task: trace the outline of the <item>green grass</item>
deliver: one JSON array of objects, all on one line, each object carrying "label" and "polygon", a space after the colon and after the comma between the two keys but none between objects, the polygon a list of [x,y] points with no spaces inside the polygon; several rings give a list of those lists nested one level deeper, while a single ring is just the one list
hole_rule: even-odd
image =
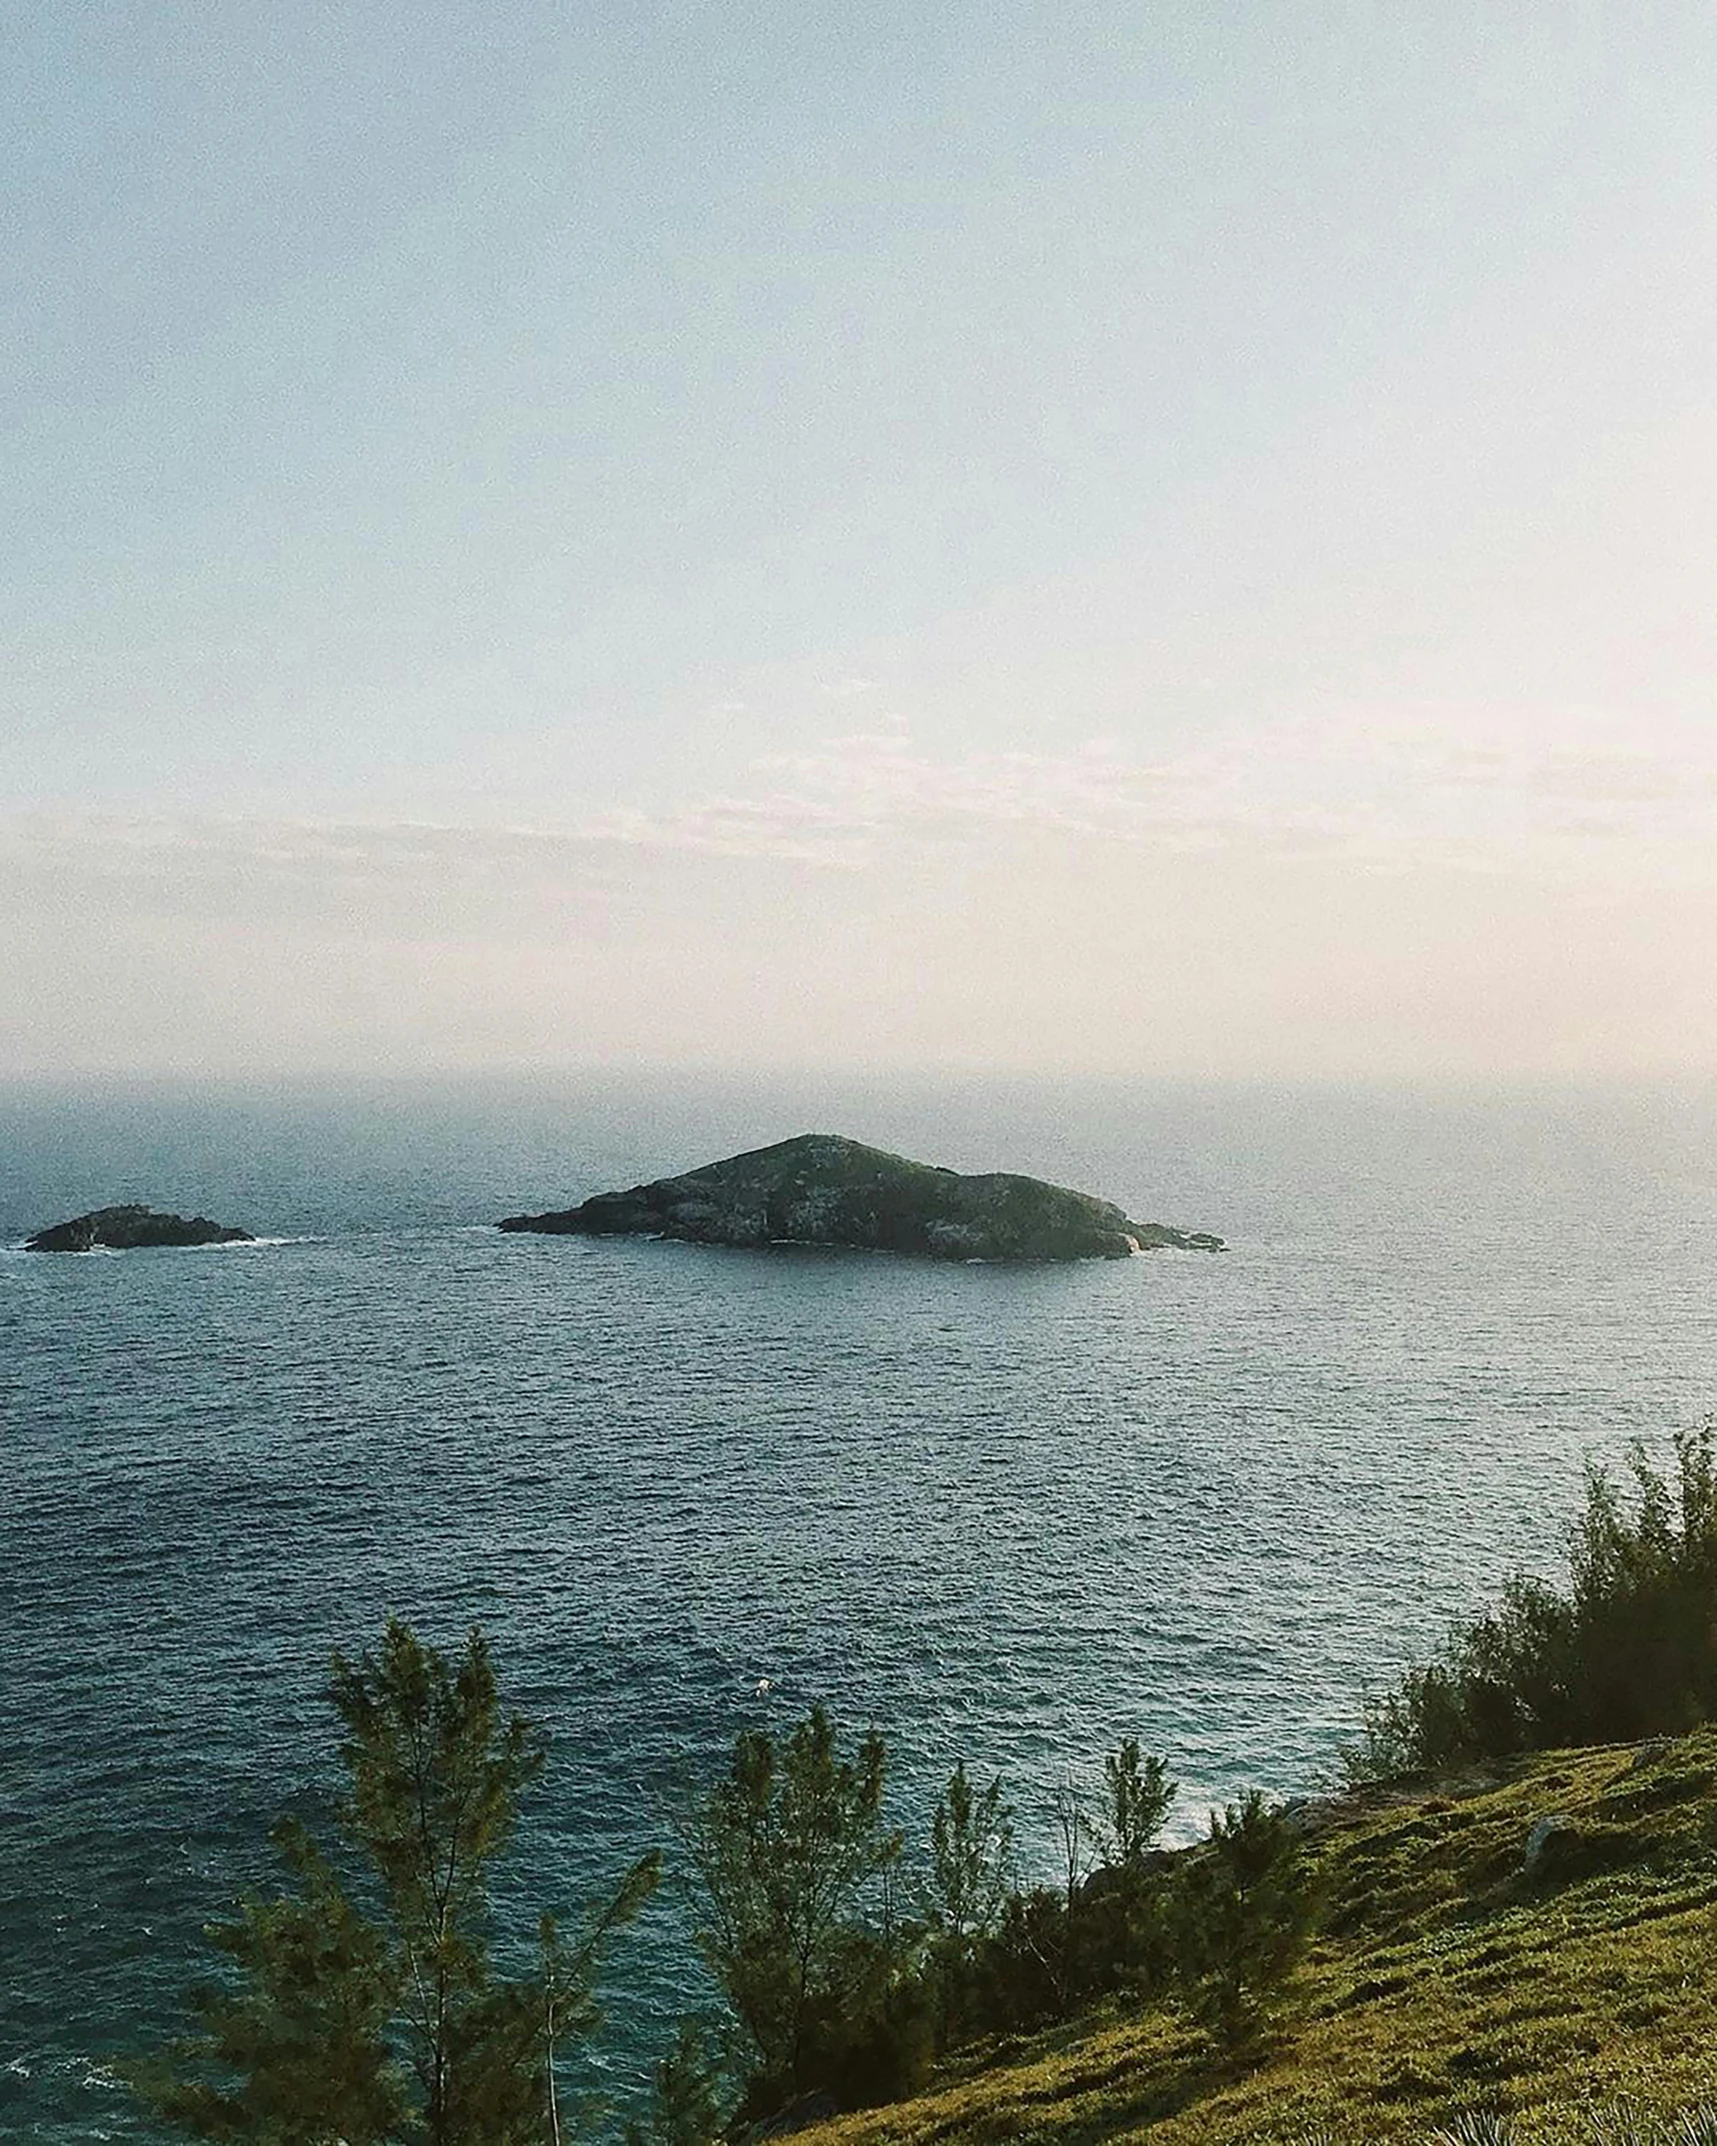
[{"label": "green grass", "polygon": [[[1267,2043],[1246,2062],[1225,2064],[1173,2006],[1098,2015],[1032,2041],[968,2052],[916,2100],[836,2120],[801,2135],[810,2146],[986,2146],[1003,2140],[1070,2146],[1149,2135],[1154,2146],[1415,2140],[1476,2111],[1510,2116],[1516,2141],[1591,2146],[1590,2110],[1667,2114],[1717,2097],[1717,1730],[1667,1743],[1539,1754],[1454,1782],[1376,1784],[1315,1811],[1311,1829],[1325,1894],[1322,1934]],[[1533,1878],[1521,1867],[1533,1823],[1550,1815],[1571,1821]]]}]

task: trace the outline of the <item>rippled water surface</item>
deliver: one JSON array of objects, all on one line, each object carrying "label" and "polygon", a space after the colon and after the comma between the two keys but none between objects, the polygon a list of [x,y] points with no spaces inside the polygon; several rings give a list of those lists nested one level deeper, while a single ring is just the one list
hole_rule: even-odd
[{"label": "rippled water surface", "polygon": [[[553,1757],[514,1858],[519,1903],[569,1908],[649,1841],[741,1725],[792,1722],[813,1697],[890,1737],[901,1822],[922,1827],[938,1779],[960,1754],[1008,1779],[1029,1847],[1048,1791],[1129,1732],[1170,1754],[1187,1825],[1246,1783],[1294,1791],[1329,1773],[1359,1699],[1516,1563],[1550,1563],[1586,1457],[1700,1418],[1717,1390],[1717,1100],[1709,1093],[1546,1090],[1495,1095],[1084,1086],[823,1087],[582,1080],[256,1092],[33,1088],[0,1093],[0,1240],[120,1197],[215,1214],[280,1240],[246,1248],[55,1259],[0,1251],[0,1821],[0,2136],[55,2142],[138,2135],[103,2060],[171,2029],[209,1917],[266,1869],[265,1828],[286,1802],[314,1811],[334,1749],[322,1688],[330,1649],[368,1644],[391,1609],[448,1642],[475,1620],[494,1634],[509,1695],[550,1728]],[[1106,1193],[1140,1215],[1224,1232],[1231,1251],[1029,1270],[497,1235],[486,1222],[810,1128],[846,1131],[956,1168],[1013,1167]],[[672,2011],[701,1998],[675,1905],[660,1900],[617,1967],[600,2069],[617,2092],[644,2069]]]}]

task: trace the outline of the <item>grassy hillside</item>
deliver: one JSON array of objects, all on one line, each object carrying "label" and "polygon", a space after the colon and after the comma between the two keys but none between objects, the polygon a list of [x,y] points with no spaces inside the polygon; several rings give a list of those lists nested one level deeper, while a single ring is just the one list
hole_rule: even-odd
[{"label": "grassy hillside", "polygon": [[[1032,2041],[974,2051],[916,2100],[832,2121],[800,2135],[808,2146],[985,2146],[1004,2139],[1062,2146],[1149,2136],[1153,2146],[1211,2146],[1231,2140],[1384,2140],[1422,2136],[1470,2111],[1512,2112],[1520,2138],[1591,2142],[1582,2110],[1625,2102],[1663,2113],[1717,2096],[1717,1734],[1704,1729],[1680,1740],[1535,1755],[1453,1781],[1375,1786],[1307,1813],[1325,1891],[1323,1933],[1269,2043],[1245,2065],[1220,2065],[1198,2031],[1172,2008],[1107,2013]],[[1560,1820],[1532,1873],[1524,1869],[1528,1842],[1539,1819]]]}]

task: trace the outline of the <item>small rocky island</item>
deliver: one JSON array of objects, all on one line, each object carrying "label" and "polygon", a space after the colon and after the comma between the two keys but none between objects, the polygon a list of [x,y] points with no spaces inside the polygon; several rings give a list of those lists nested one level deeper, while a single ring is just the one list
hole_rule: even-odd
[{"label": "small rocky island", "polygon": [[255,1242],[253,1235],[244,1229],[221,1225],[201,1216],[187,1218],[174,1214],[155,1212],[139,1204],[105,1207],[41,1231],[26,1241],[26,1251],[82,1253],[100,1248],[118,1250]]},{"label": "small rocky island", "polygon": [[1213,1251],[1224,1248],[1219,1237],[1130,1220],[1118,1206],[1090,1195],[1010,1173],[962,1174],[912,1161],[838,1135],[807,1134],[627,1190],[599,1194],[566,1211],[506,1218],[501,1230],[584,1235],[639,1234],[731,1247],[834,1246],[924,1255],[949,1260],[1028,1261],[1116,1258],[1161,1247]]}]

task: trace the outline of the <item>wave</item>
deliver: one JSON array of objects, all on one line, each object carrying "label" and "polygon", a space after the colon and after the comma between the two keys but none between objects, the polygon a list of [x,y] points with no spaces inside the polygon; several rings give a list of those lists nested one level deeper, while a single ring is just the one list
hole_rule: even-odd
[{"label": "wave", "polygon": [[326,1237],[307,1233],[306,1235],[262,1235],[246,1239],[184,1247],[182,1249],[210,1252],[248,1252],[291,1245],[327,1242]]}]

